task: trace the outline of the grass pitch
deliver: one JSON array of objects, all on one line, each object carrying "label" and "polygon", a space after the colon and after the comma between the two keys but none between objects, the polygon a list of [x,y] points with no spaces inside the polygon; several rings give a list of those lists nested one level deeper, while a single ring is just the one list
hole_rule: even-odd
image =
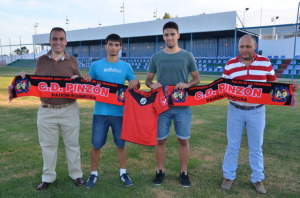
[{"label": "grass pitch", "polygon": [[[228,100],[223,100],[204,105],[192,107],[192,120],[190,146],[190,158],[188,168],[192,184],[190,188],[184,188],[180,186],[178,178],[180,169],[180,165],[178,153],[178,146],[173,125],[167,143],[167,153],[165,163],[166,175],[163,185],[157,187],[152,184],[152,180],[155,174],[156,166],[154,148],[127,143],[127,171],[135,185],[131,187],[124,187],[119,178],[119,165],[116,148],[111,133],[109,133],[107,143],[101,151],[101,157],[99,163],[99,178],[94,188],[76,187],[68,175],[64,146],[61,137],[59,142],[57,165],[57,179],[48,189],[41,191],[36,190],[37,185],[41,182],[41,178],[43,161],[39,144],[36,123],[39,99],[35,97],[26,97],[15,99],[9,104],[8,99],[7,88],[15,75],[24,70],[29,74],[33,74],[34,69],[0,67],[0,180],[0,197],[123,197],[254,197],[261,197],[255,191],[250,181],[251,172],[248,160],[248,150],[246,133],[244,133],[240,151],[237,177],[230,191],[225,191],[220,188],[223,179],[222,172],[222,163],[227,142],[226,135],[226,119]],[[266,124],[263,149],[265,162],[265,179],[264,184],[268,191],[265,197],[299,197],[300,191],[300,132],[300,112],[298,103],[295,109],[281,106],[267,106]],[[90,159],[91,131],[94,102],[85,100],[78,100],[80,109],[81,129],[80,139],[82,168],[84,175],[85,182],[90,174]],[[207,84],[219,77],[208,77],[200,75],[202,84]],[[136,73],[137,77],[144,83],[146,73]]]}]

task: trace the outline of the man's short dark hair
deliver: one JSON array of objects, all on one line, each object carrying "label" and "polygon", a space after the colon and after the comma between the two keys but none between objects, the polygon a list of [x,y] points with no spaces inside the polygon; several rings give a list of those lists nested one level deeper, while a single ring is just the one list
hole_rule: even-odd
[{"label": "man's short dark hair", "polygon": [[65,36],[66,39],[66,33],[64,29],[60,27],[56,27],[52,28],[52,30],[50,32],[50,38],[51,40],[51,35],[53,31],[60,31],[64,32]]},{"label": "man's short dark hair", "polygon": [[106,44],[110,41],[115,41],[120,43],[120,45],[122,45],[122,41],[121,37],[117,34],[111,34],[107,36],[105,40],[105,44]]},{"label": "man's short dark hair", "polygon": [[165,29],[169,29],[168,28],[177,30],[178,33],[179,31],[178,25],[174,22],[172,21],[170,21],[166,23],[163,27],[163,32]]}]

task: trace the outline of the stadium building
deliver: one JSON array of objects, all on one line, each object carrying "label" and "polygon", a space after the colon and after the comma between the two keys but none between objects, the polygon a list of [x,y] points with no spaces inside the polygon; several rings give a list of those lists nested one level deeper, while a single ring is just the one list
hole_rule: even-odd
[{"label": "stadium building", "polygon": [[[273,65],[278,77],[291,77],[291,74],[297,78],[300,78],[300,56],[293,56],[293,38],[288,34],[281,34],[285,31],[291,32],[296,24],[280,25],[276,29],[272,26],[265,28],[261,27],[251,28],[237,28],[238,18],[235,11],[176,18],[170,19],[158,20],[109,26],[68,31],[67,36],[68,44],[65,51],[78,58],[80,69],[88,69],[93,61],[107,56],[104,46],[106,36],[112,33],[119,34],[122,38],[123,45],[120,57],[131,64],[134,70],[146,71],[151,55],[164,48],[164,43],[162,35],[162,29],[164,24],[168,21],[175,21],[179,26],[180,38],[178,42],[180,47],[194,54],[199,70],[202,74],[215,74],[220,75],[228,59],[237,55],[238,49],[238,41],[240,37],[248,33],[257,37],[258,47],[257,53],[269,57]],[[33,35],[33,44],[41,46],[45,53],[50,49],[49,44],[49,33],[43,34]],[[300,51],[299,45],[296,48],[296,53]],[[300,43],[300,39],[296,38]]]}]

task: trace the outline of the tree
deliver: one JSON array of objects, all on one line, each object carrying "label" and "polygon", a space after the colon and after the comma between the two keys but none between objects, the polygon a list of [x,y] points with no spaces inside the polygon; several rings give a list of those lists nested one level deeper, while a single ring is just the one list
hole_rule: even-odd
[{"label": "tree", "polygon": [[15,54],[20,55],[21,53],[21,51],[18,47],[14,52]]},{"label": "tree", "polygon": [[169,13],[165,13],[165,16],[164,14],[163,19],[170,19],[171,17]]},{"label": "tree", "polygon": [[25,47],[21,47],[21,49],[18,48],[13,52],[17,55],[29,54],[29,50]]}]

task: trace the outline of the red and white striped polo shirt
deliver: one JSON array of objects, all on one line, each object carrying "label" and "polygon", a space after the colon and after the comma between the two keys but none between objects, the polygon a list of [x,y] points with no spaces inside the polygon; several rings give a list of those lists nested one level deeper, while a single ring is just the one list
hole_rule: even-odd
[{"label": "red and white striped polo shirt", "polygon": [[252,62],[247,69],[246,65],[243,62],[239,61],[239,55],[233,59],[230,59],[227,63],[224,69],[222,77],[225,78],[229,79],[233,79],[249,81],[257,81],[261,82],[274,81],[276,80],[275,72],[268,58],[255,54]]},{"label": "red and white striped polo shirt", "polygon": [[[229,79],[233,79],[249,81],[257,81],[262,82],[275,81],[276,79],[275,72],[268,58],[258,55],[254,52],[254,57],[252,62],[251,63],[247,69],[247,67],[244,63],[239,60],[239,55],[236,57],[228,61],[224,69],[222,77],[225,78]],[[255,104],[236,102],[235,100],[235,103],[243,105],[251,106]]]}]

